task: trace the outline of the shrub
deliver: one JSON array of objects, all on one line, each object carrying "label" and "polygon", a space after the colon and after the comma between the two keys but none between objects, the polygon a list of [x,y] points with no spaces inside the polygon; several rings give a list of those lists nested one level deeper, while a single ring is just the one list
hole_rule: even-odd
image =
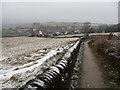
[{"label": "shrub", "polygon": [[109,46],[110,48],[110,45],[107,41],[107,39],[98,39],[97,41],[96,39],[93,45],[96,49],[97,51],[104,52]]}]

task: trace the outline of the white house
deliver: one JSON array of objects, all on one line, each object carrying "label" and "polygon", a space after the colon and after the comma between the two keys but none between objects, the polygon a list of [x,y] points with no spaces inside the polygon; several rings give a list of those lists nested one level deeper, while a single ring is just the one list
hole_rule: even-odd
[{"label": "white house", "polygon": [[39,30],[39,35],[42,35],[43,34],[41,30]]}]

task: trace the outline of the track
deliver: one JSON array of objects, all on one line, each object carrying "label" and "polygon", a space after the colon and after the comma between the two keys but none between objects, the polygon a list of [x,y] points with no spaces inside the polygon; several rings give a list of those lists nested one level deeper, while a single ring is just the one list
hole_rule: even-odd
[{"label": "track", "polygon": [[108,87],[104,84],[104,80],[102,76],[102,71],[101,73],[100,69],[97,64],[95,60],[97,60],[97,59],[92,52],[88,45],[88,40],[87,43],[86,41],[84,45],[83,58],[82,62],[81,75],[79,87],[82,88],[106,88]]}]

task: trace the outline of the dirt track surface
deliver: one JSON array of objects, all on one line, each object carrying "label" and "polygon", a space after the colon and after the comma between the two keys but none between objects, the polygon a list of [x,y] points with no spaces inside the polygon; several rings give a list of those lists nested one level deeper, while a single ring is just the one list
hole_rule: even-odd
[{"label": "dirt track surface", "polygon": [[104,80],[102,76],[102,73],[99,68],[95,60],[97,59],[92,52],[88,45],[88,42],[85,42],[84,46],[83,59],[81,71],[81,75],[80,86],[79,84],[80,88],[106,88],[108,87],[104,84]]}]

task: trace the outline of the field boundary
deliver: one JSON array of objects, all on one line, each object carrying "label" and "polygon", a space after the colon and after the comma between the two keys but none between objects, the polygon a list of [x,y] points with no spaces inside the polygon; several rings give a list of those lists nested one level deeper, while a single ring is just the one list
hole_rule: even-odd
[{"label": "field boundary", "polygon": [[74,67],[75,67],[75,64],[77,60],[78,52],[79,54],[80,45],[82,41],[81,37],[80,39],[77,40],[68,50],[58,61],[57,59],[56,65],[52,66],[48,68],[41,74],[40,74],[33,79],[29,81],[19,89],[21,90],[27,88],[36,88],[40,89],[55,88],[68,88],[70,84],[70,77],[72,76]]}]

